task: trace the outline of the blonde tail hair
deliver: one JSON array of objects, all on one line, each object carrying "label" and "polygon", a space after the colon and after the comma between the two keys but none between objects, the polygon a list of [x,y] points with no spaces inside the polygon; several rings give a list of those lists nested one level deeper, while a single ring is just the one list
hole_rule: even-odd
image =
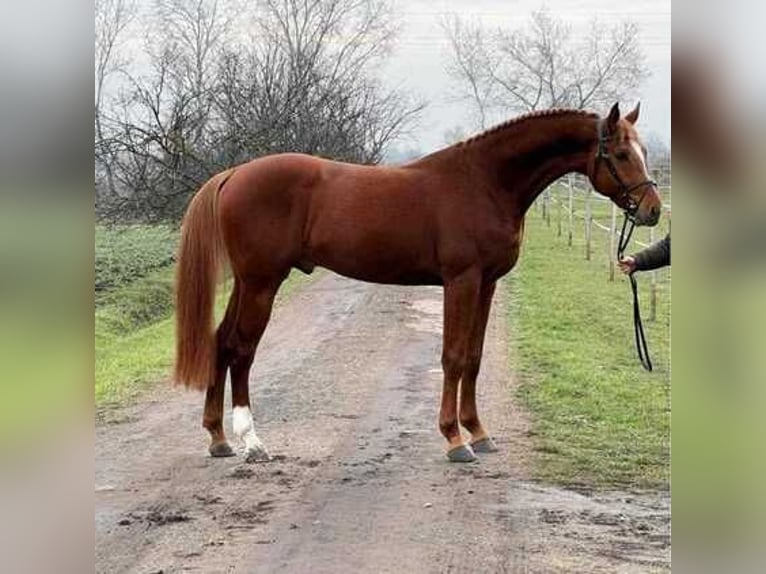
[{"label": "blonde tail hair", "polygon": [[221,234],[217,208],[219,190],[234,170],[227,170],[214,176],[203,185],[193,198],[183,219],[175,280],[176,350],[174,380],[196,390],[206,390],[214,381],[216,361],[216,347],[214,317],[214,306],[217,282],[222,266],[228,261]]}]

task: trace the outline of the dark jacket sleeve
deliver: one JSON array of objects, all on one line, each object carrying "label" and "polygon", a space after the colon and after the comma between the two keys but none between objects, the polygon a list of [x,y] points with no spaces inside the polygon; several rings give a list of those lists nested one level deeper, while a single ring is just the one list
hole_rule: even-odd
[{"label": "dark jacket sleeve", "polygon": [[651,270],[670,265],[670,254],[671,250],[670,233],[666,237],[634,255],[636,271],[644,271]]}]

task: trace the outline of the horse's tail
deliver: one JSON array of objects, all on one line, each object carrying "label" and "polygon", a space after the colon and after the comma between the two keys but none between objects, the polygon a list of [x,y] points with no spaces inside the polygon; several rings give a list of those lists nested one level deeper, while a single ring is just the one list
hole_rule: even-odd
[{"label": "horse's tail", "polygon": [[217,207],[219,190],[234,170],[227,170],[214,176],[203,185],[193,198],[183,219],[177,265],[175,292],[176,322],[176,352],[174,381],[199,390],[206,390],[214,382],[216,359],[216,347],[214,317],[214,303],[217,283],[220,271],[227,258],[219,224]]}]

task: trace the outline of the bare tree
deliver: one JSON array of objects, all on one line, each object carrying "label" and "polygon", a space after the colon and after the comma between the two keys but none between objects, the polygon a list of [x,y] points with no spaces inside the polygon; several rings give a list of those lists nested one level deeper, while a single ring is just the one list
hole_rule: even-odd
[{"label": "bare tree", "polygon": [[114,193],[115,187],[112,169],[113,159],[113,151],[106,133],[104,111],[107,79],[116,72],[124,69],[126,61],[118,52],[125,30],[135,16],[135,4],[130,0],[96,0],[95,5],[95,155],[97,170],[103,170],[109,193]]},{"label": "bare tree", "polygon": [[[267,153],[294,151],[364,163],[380,162],[389,142],[406,131],[421,108],[399,92],[385,89],[375,78],[374,69],[385,58],[394,34],[388,0],[262,0],[250,19],[242,6],[215,0],[157,0],[145,44],[149,67],[129,76],[129,88],[124,90],[119,114],[112,126],[116,148],[113,164],[120,191],[98,205],[101,216],[112,218],[172,219],[181,215],[187,199],[210,175],[224,168]],[[251,21],[246,32],[235,28],[237,23]]]},{"label": "bare tree", "polygon": [[480,129],[486,129],[490,110],[493,105],[496,83],[494,78],[498,63],[498,57],[483,28],[463,21],[456,17],[446,18],[442,21],[442,27],[446,33],[449,41],[452,53],[452,61],[448,68],[449,74],[461,84],[463,98],[472,102],[477,118],[477,124]]},{"label": "bare tree", "polygon": [[126,73],[128,88],[123,90],[119,109],[112,119],[113,154],[111,167],[116,183],[114,192],[108,197],[102,197],[97,207],[99,214],[105,217],[160,219],[180,213],[187,197],[217,168],[211,156],[212,96],[219,53],[231,30],[232,15],[220,9],[218,0],[154,0],[145,29],[144,50],[148,62],[139,73]]},{"label": "bare tree", "polygon": [[486,118],[490,113],[506,115],[512,112],[525,112],[554,107],[600,109],[618,100],[631,98],[648,73],[639,41],[637,25],[629,23],[606,27],[593,20],[585,37],[574,36],[571,27],[543,9],[533,13],[527,25],[521,28],[491,30],[454,18],[444,21],[443,26],[452,47],[452,61],[447,70],[460,86],[462,98],[471,102],[479,117],[480,127],[486,127]]},{"label": "bare tree", "polygon": [[422,107],[396,91],[386,90],[371,72],[387,54],[394,33],[389,2],[381,0],[265,0],[258,24],[259,39],[247,53],[235,48],[227,56],[219,91],[221,115],[226,118],[224,125],[234,130],[228,136],[237,140],[226,147],[239,153],[253,152],[237,144],[244,136],[259,144],[255,151],[298,151],[353,161],[373,163],[381,160],[387,143],[405,131]]}]

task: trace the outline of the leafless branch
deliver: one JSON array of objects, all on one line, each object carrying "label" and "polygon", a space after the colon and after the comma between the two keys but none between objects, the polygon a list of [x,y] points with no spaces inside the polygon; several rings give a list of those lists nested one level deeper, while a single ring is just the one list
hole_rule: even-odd
[{"label": "leafless branch", "polygon": [[150,61],[149,72],[125,75],[128,79],[119,110],[109,117],[110,141],[115,152],[110,166],[117,175],[118,190],[97,206],[102,217],[164,219],[179,217],[188,198],[207,177],[224,168],[267,153],[294,151],[357,162],[372,163],[381,161],[388,143],[408,130],[423,108],[404,94],[387,89],[374,77],[375,66],[388,52],[394,33],[388,0],[260,0],[249,38],[231,33],[236,14],[221,0],[155,0],[152,23],[147,31],[145,51]]},{"label": "leafless branch", "polygon": [[648,73],[640,45],[637,26],[631,22],[607,28],[594,20],[584,38],[575,37],[570,26],[554,17],[543,8],[533,13],[529,22],[523,28],[490,30],[452,18],[444,27],[452,49],[452,61],[448,70],[480,118],[480,127],[485,127],[489,115],[501,116],[551,107],[592,108],[601,109],[618,100],[632,97]]}]

